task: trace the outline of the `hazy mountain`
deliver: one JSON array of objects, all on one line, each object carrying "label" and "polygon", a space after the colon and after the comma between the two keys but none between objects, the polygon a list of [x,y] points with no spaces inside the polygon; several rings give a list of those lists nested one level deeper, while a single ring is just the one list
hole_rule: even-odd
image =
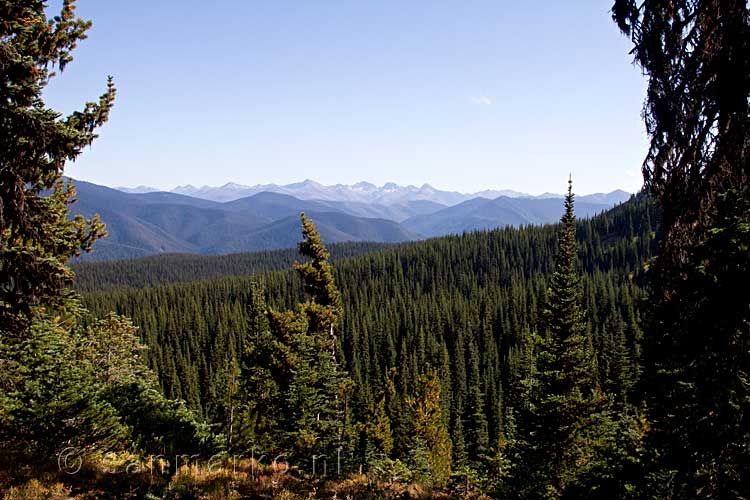
[{"label": "hazy mountain", "polygon": [[114,209],[122,210],[131,209],[136,206],[168,204],[186,205],[207,208],[221,208],[222,204],[206,200],[163,191],[143,193],[125,193],[119,190],[79,180],[73,180],[76,188],[78,201],[74,207],[89,207],[98,208],[104,206]]},{"label": "hazy mountain", "polygon": [[526,194],[510,190],[490,190],[469,194],[452,191],[442,191],[427,184],[417,187],[412,185],[404,186],[389,182],[380,187],[368,182],[361,182],[351,185],[338,184],[327,186],[309,179],[304,181],[285,185],[269,184],[260,184],[252,186],[230,183],[220,186],[205,186],[199,187],[188,185],[175,187],[171,192],[219,202],[231,201],[263,192],[270,192],[289,195],[302,200],[312,200],[361,203],[384,205],[406,204],[416,201],[428,201],[448,206],[477,197],[494,198],[501,195],[515,197],[530,196]]},{"label": "hazy mountain", "polygon": [[[372,219],[356,217],[347,214],[334,212],[305,212],[314,221],[324,241],[329,242],[360,241],[368,241],[388,243],[394,243],[420,239],[419,235],[408,230],[396,222],[383,219]],[[222,254],[239,252],[251,250],[266,250],[295,247],[301,238],[301,223],[298,213],[275,221],[255,231],[249,232],[229,240],[217,242],[214,246],[205,249],[204,253],[215,254]]]},{"label": "hazy mountain", "polygon": [[171,190],[172,193],[180,194],[209,200],[219,202],[225,202],[234,200],[255,194],[262,191],[268,191],[271,189],[262,189],[259,185],[258,189],[234,183],[229,183],[218,187],[207,186],[197,187],[190,185],[178,186]]},{"label": "hazy mountain", "polygon": [[401,222],[415,215],[421,215],[435,212],[446,207],[446,205],[427,200],[411,200],[398,203],[387,204],[383,204],[360,202],[321,202],[336,210],[362,217],[377,218],[382,218]]},{"label": "hazy mountain", "polygon": [[487,190],[476,192],[471,195],[472,198],[479,197],[483,198],[494,199],[498,197],[503,196],[514,198],[525,197],[533,197],[531,195],[513,190],[503,189],[505,190]]},{"label": "hazy mountain", "polygon": [[117,190],[127,193],[148,193],[152,192],[161,191],[159,189],[143,185],[131,188],[127,187],[116,187]]},{"label": "hazy mountain", "polygon": [[263,193],[229,203],[219,203],[169,192],[137,193],[131,194],[81,181],[75,181],[78,201],[72,206],[72,213],[90,217],[98,213],[107,225],[109,236],[96,243],[94,254],[82,256],[83,260],[102,260],[139,257],[161,253],[191,253],[214,254],[293,247],[300,240],[299,213],[304,210],[311,215],[327,241],[359,241],[398,242],[418,239],[418,235],[404,228],[394,221],[380,218],[364,218],[349,214],[342,209],[332,209],[328,203],[304,200],[274,193]]},{"label": "hazy mountain", "polygon": [[[558,198],[513,198],[502,196],[494,199],[476,198],[441,210],[431,214],[414,216],[402,222],[403,226],[427,237],[473,231],[513,225],[554,223],[558,221],[563,211],[563,201]],[[616,203],[592,203],[585,195],[576,200],[575,208],[577,216],[581,218],[594,215],[611,207]],[[619,199],[615,194],[610,198],[605,195],[597,199]]]},{"label": "hazy mountain", "polygon": [[412,186],[403,187],[393,183],[388,183],[380,187],[367,182],[362,182],[352,185],[339,184],[331,186],[326,186],[309,179],[304,181],[285,185],[269,184],[260,184],[253,186],[248,186],[232,183],[217,187],[208,186],[198,187],[189,185],[175,187],[172,192],[220,202],[231,201],[263,192],[269,192],[288,195],[303,200],[311,200],[376,204],[384,205],[403,204],[413,201],[430,201],[445,205],[453,205],[471,197],[457,192],[440,191],[426,184],[419,188]]},{"label": "hazy mountain", "polygon": [[395,203],[388,205],[375,203],[319,200],[315,199],[300,199],[290,195],[273,192],[262,192],[243,198],[225,203],[224,207],[229,210],[242,212],[247,211],[268,217],[277,218],[297,214],[302,211],[333,212],[339,212],[360,217],[371,218],[380,218],[399,222],[415,215],[421,215],[435,212],[447,206],[435,202],[424,200],[418,200]]},{"label": "hazy mountain", "polygon": [[[550,223],[558,220],[562,211],[562,200],[555,195],[538,198],[514,192],[490,199],[497,191],[486,190],[470,200],[460,193],[437,190],[426,184],[420,187],[387,184],[380,187],[363,182],[350,186],[324,186],[309,180],[284,186],[269,185],[250,187],[230,184],[217,188],[180,186],[181,193],[160,191],[130,193],[76,180],[78,202],[73,207],[73,212],[89,216],[99,213],[108,226],[109,236],[98,243],[94,254],[83,258],[97,260],[138,257],[161,253],[189,253],[214,254],[293,247],[300,238],[299,215],[303,211],[311,215],[327,242],[352,241],[397,242],[453,233],[513,225]],[[579,216],[592,215],[628,198],[628,193],[617,191],[578,197],[576,208]],[[197,196],[232,197],[246,192],[250,195],[221,202]],[[276,191],[254,191],[270,187]]]},{"label": "hazy mountain", "polygon": [[[532,195],[512,190],[485,190],[473,193],[462,193],[455,191],[446,191],[437,189],[428,184],[418,187],[411,185],[403,186],[393,183],[386,183],[382,187],[365,181],[351,185],[339,184],[327,186],[309,179],[304,181],[285,185],[263,184],[248,186],[235,183],[228,183],[222,186],[205,186],[199,187],[188,185],[176,187],[170,192],[218,202],[229,202],[264,192],[283,194],[302,200],[314,200],[322,202],[344,202],[352,204],[347,210],[354,215],[382,217],[400,221],[423,212],[413,212],[414,207],[409,205],[415,202],[430,202],[446,206],[451,206],[476,198],[495,199],[500,196],[514,198],[535,198],[539,199],[562,198],[562,194],[546,193],[539,195]],[[580,197],[582,201],[588,201],[610,205],[624,201],[629,197],[628,193],[619,190],[611,193],[602,193]],[[129,192],[144,192],[146,188],[142,187],[134,188]],[[389,213],[388,207],[397,206],[394,212]],[[124,191],[128,188],[117,188]]]},{"label": "hazy mountain", "polygon": [[628,200],[631,196],[631,194],[622,190],[616,190],[609,193],[598,193],[577,197],[577,200],[583,202],[613,206]]}]

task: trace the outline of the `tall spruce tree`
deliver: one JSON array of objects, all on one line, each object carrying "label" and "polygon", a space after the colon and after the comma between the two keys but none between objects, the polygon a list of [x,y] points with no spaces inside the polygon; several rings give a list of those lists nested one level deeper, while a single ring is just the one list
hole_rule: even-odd
[{"label": "tall spruce tree", "polygon": [[88,221],[79,216],[72,219],[68,218],[68,205],[74,201],[74,187],[62,179],[65,163],[75,159],[96,136],[95,130],[106,122],[115,97],[115,89],[110,77],[106,92],[95,102],[87,103],[84,109],[65,117],[46,106],[42,99],[43,90],[58,69],[61,73],[72,60],[71,52],[92,24],[76,17],[74,0],[64,1],[60,15],[47,20],[45,2],[24,0],[0,3],[0,143],[0,335],[19,335],[28,327],[34,306],[59,307],[65,300],[64,288],[72,282],[73,274],[67,266],[69,258],[90,249],[94,241],[106,233],[97,216]]},{"label": "tall spruce tree", "polygon": [[[415,396],[409,399],[409,405],[413,414],[414,432],[411,451],[412,461],[412,466],[418,470],[423,467],[429,481],[436,486],[441,487],[445,486],[451,474],[451,463],[452,447],[441,405],[441,389],[438,374],[431,368],[426,374],[420,375],[417,381],[417,388]],[[424,461],[423,465],[420,460]]]},{"label": "tall spruce tree", "polygon": [[659,202],[663,212],[662,238],[657,259],[649,272],[653,309],[644,346],[644,372],[642,389],[646,396],[651,429],[648,448],[654,451],[653,491],[648,494],[670,498],[750,498],[750,321],[748,282],[750,278],[750,88],[750,13],[745,0],[671,1],[661,0],[639,3],[628,0],[616,0],[612,18],[634,43],[632,54],[650,80],[643,114],[651,141],[643,169],[646,188]]},{"label": "tall spruce tree", "polygon": [[304,289],[308,296],[306,301],[293,310],[279,311],[267,309],[259,288],[253,287],[250,312],[250,334],[245,347],[242,380],[248,402],[243,427],[250,429],[252,444],[266,451],[289,453],[303,466],[312,465],[315,456],[333,462],[344,442],[344,409],[347,395],[348,378],[340,366],[335,330],[342,311],[340,295],[334,281],[328,253],[312,221],[302,214],[301,219],[304,239],[299,246],[301,254],[311,260],[295,266],[303,281]]},{"label": "tall spruce tree", "polygon": [[[45,3],[37,1],[0,2],[0,394],[0,439],[3,443],[0,467],[12,462],[14,467],[51,461],[63,446],[79,446],[85,450],[108,449],[125,442],[129,435],[112,405],[101,396],[105,386],[117,379],[134,354],[122,349],[123,360],[115,361],[109,356],[125,337],[126,343],[135,338],[130,330],[113,327],[115,321],[84,331],[81,318],[86,313],[67,287],[74,277],[67,265],[69,258],[91,248],[94,241],[106,232],[98,219],[69,218],[68,208],[76,192],[62,177],[66,162],[75,159],[96,136],[94,131],[106,121],[116,93],[111,79],[99,100],[66,117],[44,105],[43,90],[58,70],[62,72],[72,60],[71,52],[92,24],[75,17],[74,1],[63,2],[59,16],[47,20]],[[99,333],[109,329],[113,341],[108,346],[100,343]]]},{"label": "tall spruce tree", "polygon": [[482,389],[479,361],[479,353],[475,342],[471,342],[469,350],[469,360],[468,399],[465,434],[466,438],[469,458],[475,467],[481,466],[488,457],[489,449],[489,443],[488,424],[485,405],[485,396]]},{"label": "tall spruce tree", "polygon": [[241,372],[240,376],[242,409],[239,424],[240,441],[244,447],[250,448],[256,446],[264,450],[271,450],[273,440],[272,433],[278,420],[277,413],[281,407],[281,389],[278,381],[285,377],[289,369],[289,352],[282,340],[277,338],[271,333],[268,317],[268,313],[263,290],[257,282],[252,282],[248,310],[248,329],[242,353],[240,366]]},{"label": "tall spruce tree", "polygon": [[340,293],[335,283],[332,266],[329,261],[330,255],[312,221],[303,213],[301,217],[303,240],[299,245],[300,254],[310,260],[294,266],[301,278],[308,300],[301,305],[300,312],[306,316],[308,336],[298,336],[297,341],[302,353],[303,366],[309,366],[308,373],[296,366],[293,387],[304,393],[302,407],[309,411],[311,435],[316,437],[316,444],[309,449],[327,453],[327,459],[332,460],[342,445],[346,431],[343,411],[349,385],[347,375],[342,369],[336,331],[343,311]]},{"label": "tall spruce tree", "polygon": [[319,333],[330,333],[331,351],[335,357],[337,347],[334,329],[342,313],[341,295],[335,283],[333,275],[333,269],[329,261],[330,255],[312,221],[302,213],[301,218],[302,230],[304,239],[299,245],[299,252],[310,260],[304,263],[299,263],[294,266],[303,281],[304,292],[308,295],[308,300],[303,304],[303,308],[308,317],[310,330]]},{"label": "tall spruce tree", "polygon": [[530,498],[563,498],[570,486],[578,482],[585,468],[593,459],[594,450],[591,443],[589,427],[596,413],[601,411],[605,402],[595,383],[595,367],[593,353],[589,350],[586,338],[586,319],[582,304],[582,291],[577,269],[577,246],[572,181],[569,181],[568,191],[565,201],[565,212],[561,220],[558,253],[543,315],[544,334],[537,336],[536,380],[524,420],[526,450],[522,450],[523,460],[523,477],[519,478],[520,489]]}]

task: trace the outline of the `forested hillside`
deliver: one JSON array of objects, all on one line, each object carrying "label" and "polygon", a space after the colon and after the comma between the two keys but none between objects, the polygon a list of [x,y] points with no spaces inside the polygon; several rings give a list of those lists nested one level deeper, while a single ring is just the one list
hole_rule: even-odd
[{"label": "forested hillside", "polygon": [[[241,276],[252,275],[267,271],[280,270],[290,268],[294,262],[300,260],[299,253],[296,248],[277,250],[232,254],[217,256],[207,256],[191,254],[171,254],[151,256],[139,259],[78,263],[71,266],[76,276],[75,289],[81,292],[103,291],[114,288],[132,287],[136,288],[161,284],[203,280],[227,276]],[[394,247],[394,244],[367,242],[345,242],[328,245],[334,261]]]},{"label": "forested hillside", "polygon": [[[508,436],[514,407],[519,407],[531,333],[537,331],[557,248],[557,226],[535,226],[446,237],[384,250],[339,261],[335,267],[335,279],[342,292],[344,310],[338,346],[356,388],[352,393],[352,429],[371,421],[378,404],[392,383],[395,395],[383,411],[393,435],[392,457],[409,462],[415,445],[411,440],[414,423],[404,419],[406,402],[415,397],[425,377],[437,372],[442,392],[441,407],[452,442],[454,470],[471,465],[480,470]],[[96,313],[114,311],[132,318],[149,349],[147,356],[167,397],[182,399],[212,422],[221,422],[226,412],[222,408],[221,373],[232,357],[242,352],[253,307],[254,283],[260,283],[271,306],[285,308],[301,300],[301,284],[296,274],[278,271],[242,276],[85,294],[86,305]],[[655,248],[658,213],[645,197],[640,196],[606,213],[577,225],[586,315],[586,337],[597,354],[597,382],[609,393],[623,399],[638,377],[641,331],[642,270]],[[352,443],[350,461],[366,465],[377,448],[376,438],[365,434]],[[110,279],[100,266],[99,277],[109,283],[121,272],[113,264]],[[207,260],[204,265],[226,269],[221,261]],[[190,280],[187,266],[182,280]]]}]

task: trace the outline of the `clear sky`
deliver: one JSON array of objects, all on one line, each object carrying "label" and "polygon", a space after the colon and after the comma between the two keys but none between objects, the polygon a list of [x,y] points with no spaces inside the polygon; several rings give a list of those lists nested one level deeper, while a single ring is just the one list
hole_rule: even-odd
[{"label": "clear sky", "polygon": [[646,81],[628,53],[630,45],[609,18],[610,1],[549,1],[536,2],[389,0],[213,0],[106,1],[78,0],[78,15],[94,21],[88,37],[74,53],[75,61],[46,89],[47,104],[66,113],[103,93],[107,74],[113,74],[119,94],[109,123],[100,130],[100,138],[65,172],[73,177],[111,186],[148,185],[167,189],[179,184],[288,183],[310,178],[326,184],[389,181],[464,191],[509,188],[532,193],[563,192],[569,171],[580,194],[623,188],[633,192],[642,185],[639,169],[648,144],[640,116]]}]

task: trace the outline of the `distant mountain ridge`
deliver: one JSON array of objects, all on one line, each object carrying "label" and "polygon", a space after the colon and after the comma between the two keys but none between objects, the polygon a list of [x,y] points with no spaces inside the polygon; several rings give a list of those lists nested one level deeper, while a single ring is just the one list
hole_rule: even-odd
[{"label": "distant mountain ridge", "polygon": [[[229,203],[220,203],[168,192],[128,193],[86,182],[75,180],[77,202],[71,207],[71,213],[90,217],[98,213],[107,225],[109,236],[96,243],[94,253],[81,256],[83,260],[104,260],[134,258],[163,253],[223,254],[294,247],[301,235],[300,212],[306,212],[314,220],[324,239],[329,242],[352,241],[366,241],[394,243],[419,239],[420,235],[412,232],[393,220],[381,218],[356,216],[357,208],[335,203],[302,200],[274,193],[262,193]],[[419,212],[410,211],[406,216]]]},{"label": "distant mountain ridge", "polygon": [[330,186],[326,186],[315,181],[308,179],[301,182],[284,185],[270,184],[261,184],[253,186],[247,186],[234,183],[230,183],[217,187],[209,186],[197,187],[189,185],[175,187],[171,192],[221,202],[231,201],[263,192],[271,192],[293,196],[299,199],[308,200],[338,201],[381,204],[385,205],[420,200],[431,201],[446,205],[456,204],[471,196],[462,193],[438,190],[426,183],[420,187],[412,186],[400,186],[394,183],[387,183],[380,187],[367,182],[361,182],[351,185],[338,184]]},{"label": "distant mountain ridge", "polygon": [[[387,205],[412,201],[430,201],[444,205],[451,206],[477,197],[491,199],[501,196],[512,198],[562,198],[562,194],[545,193],[541,195],[534,195],[512,190],[485,190],[472,193],[465,193],[437,189],[426,183],[419,187],[411,185],[403,186],[390,182],[380,186],[364,181],[351,185],[339,184],[326,186],[313,180],[308,179],[301,182],[284,185],[272,184],[261,184],[250,186],[230,182],[222,186],[206,186],[198,187],[190,185],[178,186],[169,192],[220,202],[225,202],[247,197],[262,192],[271,192],[289,195],[299,199],[308,200],[340,201]],[[597,203],[608,204],[619,203],[629,198],[630,194],[619,189],[610,193],[598,193],[582,197],[597,197]],[[116,188],[126,192],[135,192],[140,193],[157,190],[144,186],[133,188]]]},{"label": "distant mountain ridge", "polygon": [[144,185],[140,185],[135,187],[115,187],[114,189],[127,193],[134,194],[139,194],[162,191],[160,189]]},{"label": "distant mountain ridge", "polygon": [[[493,229],[499,226],[498,222],[502,221],[506,225],[516,226],[532,224],[540,225],[558,220],[561,214],[561,200],[557,198],[515,198],[501,196],[494,199],[475,198],[430,214],[416,215],[402,222],[403,226],[427,237],[441,236],[447,234],[458,234],[472,231]],[[589,201],[590,197],[578,197],[575,204],[576,215],[581,218],[593,216],[610,208],[614,205]]]},{"label": "distant mountain ridge", "polygon": [[[83,260],[104,260],[132,258],[164,253],[187,253],[211,255],[294,247],[300,238],[300,211],[312,217],[326,242],[361,241],[395,243],[469,231],[514,225],[557,222],[562,211],[562,199],[500,195],[490,198],[499,192],[485,191],[470,200],[460,193],[435,190],[430,185],[401,187],[392,183],[379,187],[364,182],[349,186],[324,186],[310,181],[282,186],[276,191],[262,191],[225,201],[217,201],[195,196],[192,188],[182,186],[183,193],[158,191],[142,186],[127,192],[76,180],[78,202],[72,206],[72,213],[89,217],[99,213],[108,227],[109,236],[96,244],[94,254],[82,256]],[[617,192],[577,197],[577,213],[581,216],[593,215],[629,198],[628,192]],[[228,189],[237,193],[245,187],[231,184]],[[289,192],[304,193],[295,197]]]}]

